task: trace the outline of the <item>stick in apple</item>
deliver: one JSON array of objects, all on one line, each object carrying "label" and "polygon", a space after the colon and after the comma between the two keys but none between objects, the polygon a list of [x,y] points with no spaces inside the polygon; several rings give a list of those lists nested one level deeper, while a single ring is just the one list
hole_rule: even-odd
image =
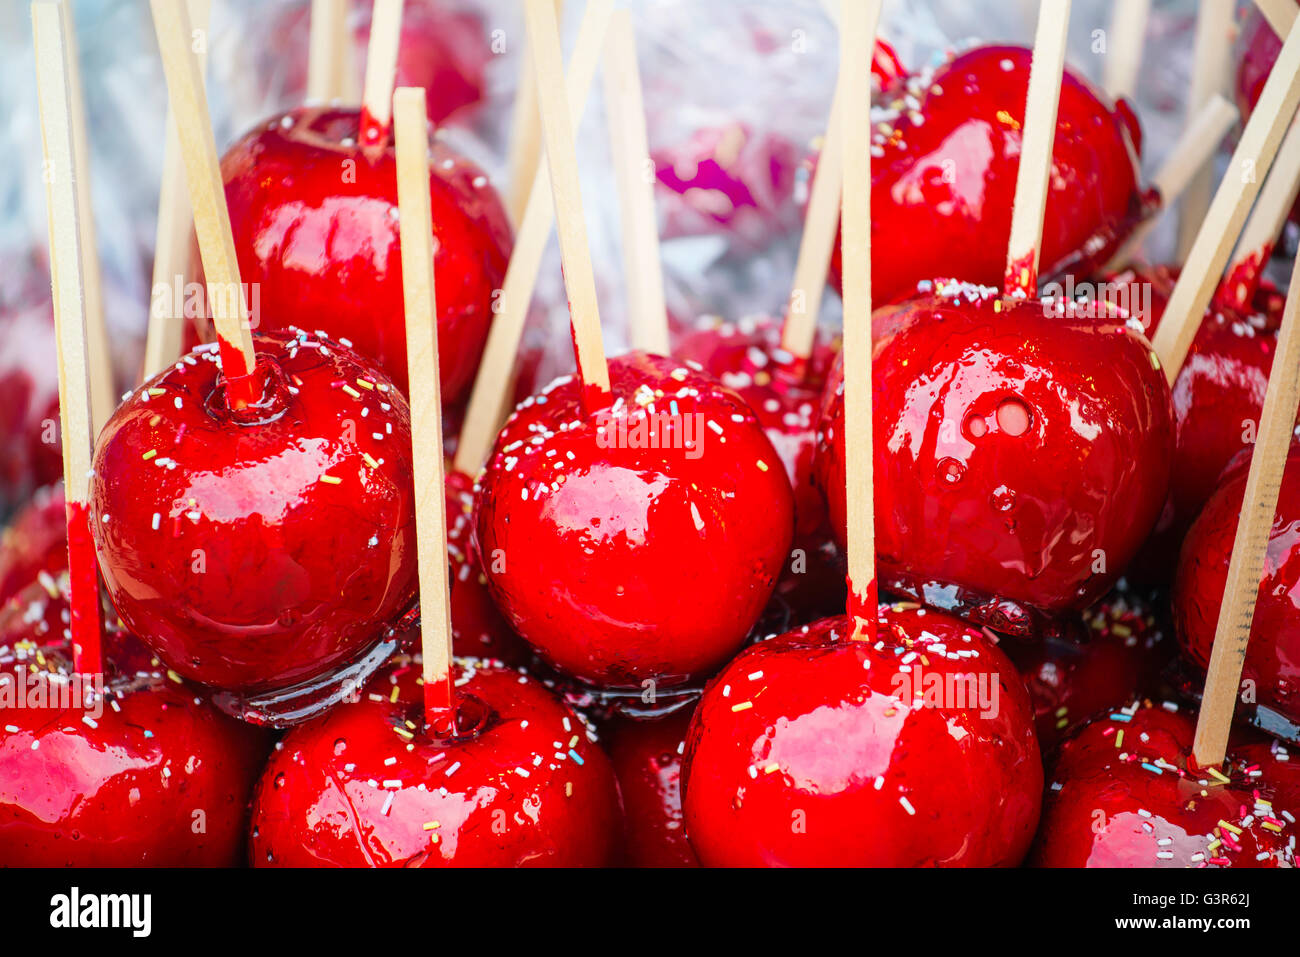
[{"label": "stick in apple", "polygon": [[665,356],[670,350],[668,325],[654,196],[654,178],[650,163],[634,30],[630,12],[622,10],[615,14],[607,37],[604,62],[605,88],[605,108],[621,212],[622,244],[629,314],[630,340],[634,349]]},{"label": "stick in apple", "polygon": [[1252,211],[1243,229],[1224,281],[1230,288],[1223,290],[1228,300],[1243,310],[1249,307],[1259,287],[1266,266],[1300,191],[1300,119],[1293,119]]},{"label": "stick in apple", "polygon": [[368,46],[360,125],[360,144],[363,148],[376,146],[386,142],[390,132],[393,90],[402,24],[403,0],[375,0]]},{"label": "stick in apple", "polygon": [[1107,34],[1109,47],[1105,62],[1104,87],[1111,97],[1117,100],[1122,97],[1131,100],[1136,92],[1142,63],[1143,46],[1151,7],[1151,0],[1113,0],[1112,16]]},{"label": "stick in apple", "polygon": [[343,97],[345,90],[343,74],[349,64],[343,53],[346,48],[351,48],[347,20],[348,0],[312,0],[310,14],[307,87],[306,98],[309,102],[329,102]]},{"label": "stick in apple", "polygon": [[[540,119],[538,111],[535,74],[527,44],[520,55],[520,69],[509,138],[509,154],[506,166],[509,186],[506,199],[506,207],[512,223],[517,226],[522,223],[540,160]],[[563,0],[555,0],[556,19],[562,21]]]},{"label": "stick in apple", "polygon": [[52,286],[57,343],[61,435],[65,485],[70,584],[70,631],[76,671],[83,674],[102,673],[102,624],[99,599],[97,562],[87,519],[87,503],[93,441],[88,356],[86,282],[82,244],[87,242],[78,202],[77,181],[84,172],[78,161],[72,112],[72,80],[66,24],[59,0],[37,0],[32,6],[41,130],[45,162],[46,199],[49,213]]}]

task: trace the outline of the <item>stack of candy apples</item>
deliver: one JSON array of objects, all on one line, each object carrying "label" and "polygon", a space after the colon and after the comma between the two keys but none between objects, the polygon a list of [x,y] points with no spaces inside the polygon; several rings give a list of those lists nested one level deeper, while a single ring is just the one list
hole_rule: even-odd
[{"label": "stack of candy apples", "polygon": [[[839,4],[839,77],[815,151],[751,142],[740,128],[695,143],[652,175],[634,16],[610,0],[587,0],[566,73],[554,0],[521,0],[528,39],[504,191],[441,135],[440,124],[487,109],[483,23],[415,2],[316,0],[308,18],[269,20],[308,99],[217,152],[195,32],[206,29],[207,0],[150,0],[170,102],[154,281],[204,289],[199,314],[153,310],[141,376],[115,407],[95,408],[107,389],[94,236],[83,181],[88,158],[70,14],[59,0],[32,3],[50,234],[50,299],[26,288],[3,299],[3,426],[16,452],[0,472],[0,502],[12,512],[0,540],[0,865],[282,867],[518,866],[1294,867],[1300,784],[1300,567],[1300,285],[1271,283],[1300,181],[1300,27],[1275,4],[1243,34],[1236,155],[1259,175],[1210,175],[1238,111],[1223,98],[1231,76],[1198,77],[1185,130],[1150,183],[1142,179],[1142,126],[1130,102],[1139,51],[1115,51],[1104,93],[1066,63],[1071,0],[1040,0],[1033,47],[982,43],[914,73],[876,33],[887,0]],[[668,319],[655,202],[727,194],[709,227],[745,257],[769,197],[798,166],[811,171],[790,297],[762,314]],[[574,132],[595,73],[603,72],[631,351],[607,355]],[[508,408],[538,359],[521,349],[523,327],[552,228],[560,241],[573,371]],[[58,362],[33,370],[6,357],[52,311]],[[1176,199],[1185,246],[1172,261],[1146,260],[1144,240]],[[1198,22],[1203,49],[1229,38],[1210,3]],[[346,57],[366,16],[364,84]],[[843,300],[841,328],[821,318],[824,296]]]}]

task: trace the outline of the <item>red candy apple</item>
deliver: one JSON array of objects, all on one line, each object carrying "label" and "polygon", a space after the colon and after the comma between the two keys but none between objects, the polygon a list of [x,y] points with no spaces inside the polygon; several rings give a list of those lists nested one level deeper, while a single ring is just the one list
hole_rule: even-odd
[{"label": "red candy apple", "polygon": [[1300,812],[1293,781],[1280,790],[1258,766],[1257,755],[1243,756],[1230,747],[1225,769],[1197,769],[1190,755],[1195,729],[1193,716],[1172,706],[1142,701],[1091,723],[1063,745],[1049,784],[1031,864],[1042,867],[1271,867],[1295,865],[1295,813]]},{"label": "red candy apple", "polygon": [[820,337],[810,360],[800,360],[781,348],[782,322],[769,317],[749,317],[732,324],[715,317],[702,317],[677,343],[674,354],[684,360],[698,362],[706,372],[740,394],[753,411],[784,464],[795,495],[795,534],[792,551],[777,587],[777,596],[803,624],[842,609],[846,600],[845,571],[829,525],[824,500],[812,481],[816,423],[826,377],[835,360],[836,344]]},{"label": "red candy apple", "polygon": [[63,477],[58,427],[58,382],[52,308],[47,297],[6,307],[0,315],[0,439],[5,453],[0,457],[0,511],[20,502],[37,487],[49,484]]},{"label": "red candy apple", "polygon": [[288,733],[264,771],[254,799],[251,856],[254,866],[426,867],[557,866],[602,866],[615,862],[619,829],[617,785],[607,759],[590,738],[582,721],[531,679],[499,665],[461,660],[454,667],[458,730],[456,737],[439,739],[425,732],[418,662],[398,660],[380,673],[356,702],[345,704]]},{"label": "red candy apple", "polygon": [[60,483],[38,489],[34,496],[13,516],[9,524],[0,534],[0,603],[6,601],[24,587],[36,579],[42,571],[55,576],[68,567],[67,524],[63,487]]},{"label": "red candy apple", "polygon": [[248,799],[266,751],[265,734],[227,718],[191,691],[158,673],[135,672],[88,693],[95,685],[75,675],[65,649],[26,640],[0,646],[0,859],[5,865],[35,867],[238,866],[244,859]]},{"label": "red candy apple", "polygon": [[[924,298],[878,311],[875,317],[873,378],[876,544],[881,585],[1012,634],[1033,632],[1036,618],[1080,611],[1109,591],[1151,529],[1166,499],[1173,436],[1168,385],[1148,342],[1118,319],[1090,317],[1087,310],[1056,300],[1031,301],[1003,298],[990,289],[950,283]],[[827,495],[833,527],[842,544],[846,533],[842,371],[837,367],[828,383],[819,436],[816,478]]]},{"label": "red candy apple", "polygon": [[1043,774],[1030,703],[1013,665],[981,632],[949,616],[915,607],[881,606],[877,641],[854,640],[854,619],[834,618],[749,647],[710,682],[691,724],[683,772],[683,802],[689,839],[704,866],[1015,866],[1028,849],[1038,817]]},{"label": "red candy apple", "polygon": [[108,593],[127,627],[143,637],[167,665],[188,678],[237,694],[276,691],[318,678],[353,662],[374,646],[415,601],[416,579],[410,424],[406,401],[371,362],[330,340],[300,333],[256,337],[262,400],[236,412],[228,404],[215,350],[198,350],[147,382],[122,404],[104,428],[96,446],[90,505],[92,530]]},{"label": "red candy apple", "polygon": [[[449,9],[444,0],[406,0],[403,6],[401,31],[397,58],[395,87],[418,86],[426,89],[429,120],[435,124],[472,120],[486,98],[487,67],[494,57],[483,19],[470,9]],[[282,85],[287,99],[300,99],[306,90],[310,8],[304,4],[287,11],[272,24],[274,70],[283,71]],[[358,61],[363,63],[370,32],[369,5],[362,5],[363,17],[353,23],[352,36]]]},{"label": "red candy apple", "polygon": [[[946,275],[989,285],[1001,285],[1004,276],[1025,111],[1031,50],[1007,46],[982,46],[961,53],[931,73],[907,77],[883,91],[879,101],[889,115],[875,124],[872,170],[873,299],[880,304],[912,296],[918,282]],[[1155,208],[1156,196],[1141,191],[1139,162],[1140,134],[1136,119],[1125,102],[1113,108],[1081,77],[1067,68],[1063,79],[1041,251],[1041,274],[1046,277],[1069,272],[1085,274],[1108,260],[1134,226]],[[840,283],[839,242],[832,263],[832,281]]]},{"label": "red candy apple", "polygon": [[770,597],[789,550],[794,516],[790,486],[778,455],[748,406],[733,392],[706,375],[670,359],[635,353],[610,361],[611,394],[606,409],[591,414],[583,409],[579,381],[562,378],[547,392],[518,406],[502,431],[479,483],[478,540],[483,554],[496,556],[485,568],[494,597],[519,634],[555,667],[591,685],[637,687],[649,679],[666,686],[712,671],[736,651]]},{"label": "red candy apple", "polygon": [[1119,588],[1085,613],[1079,627],[1032,642],[1007,641],[1001,646],[1021,671],[1034,708],[1038,741],[1048,756],[1072,731],[1105,710],[1121,707],[1136,695],[1156,690],[1161,670],[1174,652],[1153,607],[1125,590]]},{"label": "red candy apple", "polygon": [[[317,107],[299,109],[270,119],[238,141],[221,160],[241,277],[257,293],[250,296],[257,329],[274,332],[296,326],[349,342],[361,353],[378,360],[389,377],[405,392],[407,371],[394,154],[391,142],[363,151],[357,146],[361,114],[355,109]],[[464,396],[472,381],[492,319],[494,291],[501,287],[511,247],[510,229],[501,202],[483,172],[434,138],[430,147],[430,190],[434,228],[441,385],[444,404],[453,404]]]},{"label": "red candy apple", "polygon": [[[1273,521],[1243,672],[1243,694],[1247,703],[1273,710],[1295,726],[1300,724],[1300,534],[1300,446],[1291,446]],[[1208,665],[1227,576],[1230,557],[1239,522],[1251,457],[1243,453],[1232,463],[1184,541],[1173,596],[1174,619],[1179,643],[1185,655],[1202,670]]]},{"label": "red candy apple", "polygon": [[669,868],[699,866],[685,833],[681,799],[680,780],[685,738],[694,708],[692,701],[665,714],[643,717],[621,716],[601,730],[609,757],[618,779],[624,814],[624,863],[631,867]]}]

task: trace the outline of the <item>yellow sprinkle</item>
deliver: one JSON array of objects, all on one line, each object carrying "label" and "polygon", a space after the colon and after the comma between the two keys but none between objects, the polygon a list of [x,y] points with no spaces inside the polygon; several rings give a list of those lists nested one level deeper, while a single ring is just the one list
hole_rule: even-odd
[{"label": "yellow sprinkle", "polygon": [[1242,829],[1223,820],[1218,821],[1220,827],[1228,830],[1239,836],[1242,832]]},{"label": "yellow sprinkle", "polygon": [[169,680],[179,684],[183,682],[181,678],[174,670],[168,669],[166,673]]},{"label": "yellow sprinkle", "polygon": [[1225,784],[1230,783],[1230,779],[1214,768],[1208,768],[1207,770],[1209,774]]},{"label": "yellow sprinkle", "polygon": [[399,686],[394,685],[389,699],[391,703],[395,703],[398,699],[399,691]]},{"label": "yellow sprinkle", "polygon": [[368,453],[363,453],[363,458],[365,462],[371,469],[378,469],[378,462]]},{"label": "yellow sprinkle", "polygon": [[776,773],[779,769],[779,764],[776,762],[770,762],[764,769],[764,773],[769,774]]},{"label": "yellow sprinkle", "polygon": [[359,392],[354,389],[351,386],[345,385],[342,387],[343,391],[352,397],[358,399],[361,397]]},{"label": "yellow sprinkle", "polygon": [[142,458],[146,461],[153,459],[157,453],[157,449],[152,449],[147,452],[143,454]]},{"label": "yellow sprinkle", "polygon": [[747,701],[732,706],[731,711],[735,713],[751,709],[753,705],[752,701]]},{"label": "yellow sprinkle", "polygon": [[573,792],[572,781],[565,783],[565,793],[566,797],[571,797]]},{"label": "yellow sprinkle", "polygon": [[757,465],[761,471],[766,472],[770,469],[764,461],[760,459],[761,460],[757,460]]},{"label": "yellow sprinkle", "polygon": [[341,480],[340,478],[328,475],[321,475],[319,481],[326,484],[337,485],[341,484]]},{"label": "yellow sprinkle", "polygon": [[1115,745],[1118,750],[1122,745],[1124,735],[1124,731],[1125,730],[1121,729],[1117,732]]},{"label": "yellow sprinkle", "polygon": [[1269,822],[1263,822],[1260,826],[1275,833],[1281,833],[1282,829],[1280,826]]},{"label": "yellow sprinkle", "polygon": [[372,382],[363,378],[358,378],[356,381],[357,385],[369,391],[373,391],[375,387]]},{"label": "yellow sprinkle", "polygon": [[161,416],[156,414],[149,419],[149,427],[156,427],[161,420]]},{"label": "yellow sprinkle", "polygon": [[423,825],[423,829],[427,831],[436,829],[440,827],[440,822],[436,821],[432,821],[430,822],[425,822]]},{"label": "yellow sprinkle", "polygon": [[994,309],[995,313],[1000,313],[1002,310],[1002,304],[1001,300],[994,300]]},{"label": "yellow sprinkle", "polygon": [[157,397],[166,394],[164,389],[158,388],[152,388],[147,391],[151,397]]},{"label": "yellow sprinkle", "polygon": [[1057,709],[1055,713],[1057,717],[1062,717],[1068,714],[1068,706],[1062,706]]},{"label": "yellow sprinkle", "polygon": [[414,736],[412,732],[404,728],[399,728],[395,727],[394,730],[397,734],[405,740],[412,740]]}]

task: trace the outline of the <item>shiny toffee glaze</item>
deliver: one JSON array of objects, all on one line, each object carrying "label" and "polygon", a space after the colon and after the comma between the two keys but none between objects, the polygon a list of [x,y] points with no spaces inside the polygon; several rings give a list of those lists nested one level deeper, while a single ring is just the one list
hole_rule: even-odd
[{"label": "shiny toffee glaze", "polygon": [[1084,613],[1078,626],[1033,642],[1007,640],[1000,645],[1020,670],[1034,708],[1037,736],[1045,757],[1049,756],[1073,731],[1103,711],[1123,706],[1137,694],[1154,693],[1161,685],[1161,671],[1176,651],[1172,640],[1167,640],[1166,629],[1153,604],[1121,586]]},{"label": "shiny toffee glaze", "polygon": [[[1242,677],[1250,702],[1275,710],[1294,724],[1300,724],[1300,446],[1291,446],[1271,531]],[[1241,454],[1231,463],[1218,487],[1191,528],[1183,544],[1173,593],[1173,613],[1179,643],[1185,655],[1202,671],[1208,666],[1235,536],[1237,532],[1249,468],[1249,455]]]},{"label": "shiny toffee glaze", "polygon": [[616,781],[607,759],[580,718],[531,679],[494,661],[455,660],[459,735],[435,740],[424,731],[418,659],[396,659],[373,679],[356,702],[344,704],[293,731],[280,743],[262,775],[254,799],[250,857],[254,866],[427,867],[452,866],[603,866],[616,861],[620,824]]},{"label": "shiny toffee glaze", "polygon": [[[1253,447],[1277,340],[1285,296],[1256,276],[1248,278],[1243,292],[1233,280],[1222,284],[1202,323],[1172,389],[1175,436],[1169,498],[1150,540],[1134,565],[1134,573],[1154,582],[1171,581],[1179,549],[1186,532],[1216,487],[1224,469],[1237,453]],[[1159,326],[1179,272],[1164,266],[1131,268],[1108,279],[1107,299],[1135,314],[1149,338]],[[1237,304],[1246,292],[1251,297],[1247,309]]]},{"label": "shiny toffee glaze", "polygon": [[[1020,150],[1031,50],[1009,46],[980,46],[959,54],[934,71],[904,78],[881,93],[882,108],[873,112],[873,299],[880,304],[912,296],[918,282],[946,275],[995,287],[1003,284]],[[1067,69],[1064,75],[1039,271],[1046,278],[1068,273],[1085,275],[1108,260],[1136,224],[1158,208],[1158,195],[1139,186],[1139,124],[1125,102],[1112,109],[1084,79]],[[832,281],[840,285],[839,243],[832,264]]]},{"label": "shiny toffee glaze", "polygon": [[244,862],[248,799],[270,742],[264,733],[225,717],[175,678],[147,666],[141,669],[135,639],[119,633],[108,647],[118,669],[101,700],[78,698],[66,643],[48,644],[41,634],[23,639],[6,629],[6,643],[0,646],[0,682],[11,683],[0,691],[0,861],[9,866],[133,867],[138,866],[238,866]]},{"label": "shiny toffee glaze", "polygon": [[233,692],[278,690],[327,673],[365,654],[414,602],[417,588],[409,410],[404,399],[371,362],[332,341],[303,333],[279,333],[256,338],[265,396],[260,404],[235,414],[226,406],[215,351],[196,350],[130,395],[106,425],[96,446],[91,494],[91,523],[107,591],[127,627],[143,637],[170,668],[195,681]]},{"label": "shiny toffee glaze", "polygon": [[[584,412],[576,379],[559,379],[550,390],[520,405],[501,432],[478,486],[477,539],[482,554],[501,557],[484,567],[493,596],[515,628],[551,665],[594,686],[639,688],[648,679],[667,686],[712,671],[736,651],[768,601],[789,551],[793,524],[792,492],[780,459],[751,410],[738,395],[696,369],[671,359],[634,353],[609,362],[614,401],[605,413]],[[660,448],[640,447],[639,429],[660,425]]]},{"label": "shiny toffee glaze", "polygon": [[[683,800],[688,836],[704,866],[1016,866],[1028,849],[1038,818],[1043,778],[1030,703],[1012,663],[979,631],[950,616],[913,605],[881,606],[877,642],[855,641],[853,620],[835,617],[750,647],[709,683],[691,724],[683,770]],[[977,688],[981,680],[991,715],[982,718]]]},{"label": "shiny toffee glaze", "polygon": [[799,624],[818,619],[845,607],[846,595],[844,561],[834,541],[821,492],[814,487],[812,474],[816,423],[825,382],[839,345],[826,336],[819,336],[811,359],[803,362],[781,348],[782,321],[768,316],[746,317],[734,323],[706,315],[677,340],[673,355],[699,363],[708,373],[741,396],[751,408],[781,458],[795,494],[795,538],[774,597],[786,605]]},{"label": "shiny toffee glaze", "polygon": [[[1008,633],[1024,635],[1050,624],[1047,618],[1084,609],[1110,590],[1157,520],[1167,492],[1174,437],[1168,385],[1148,342],[1119,318],[1095,318],[1061,301],[1006,299],[990,289],[947,282],[921,299],[879,310],[874,317],[873,397],[877,559],[882,590],[902,593]],[[842,545],[846,535],[842,371],[837,363],[828,383],[820,425],[815,475],[828,500],[832,526]]]},{"label": "shiny toffee glaze", "polygon": [[1175,706],[1143,700],[1090,723],[1062,746],[1055,768],[1050,771],[1042,820],[1029,863],[1041,867],[1143,867],[1150,868],[1295,866],[1295,814],[1300,812],[1296,773],[1280,757],[1285,749],[1264,744],[1252,733],[1244,749],[1231,744],[1225,769],[1197,769],[1190,757],[1196,716]]},{"label": "shiny toffee glaze", "polygon": [[42,487],[16,512],[0,535],[0,603],[8,600],[44,572],[52,576],[67,570],[68,559],[66,513],[63,486],[59,484]]},{"label": "shiny toffee glaze", "polygon": [[[306,107],[269,119],[236,143],[221,160],[242,282],[258,284],[258,329],[275,332],[298,326],[351,342],[359,352],[378,360],[389,377],[406,392],[407,365],[394,150],[391,140],[365,152],[357,146],[360,118],[355,108]],[[430,190],[434,235],[441,387],[444,404],[455,404],[468,393],[493,316],[494,291],[500,289],[512,246],[511,231],[499,197],[481,170],[433,137],[430,146]]]},{"label": "shiny toffee glaze", "polygon": [[687,731],[696,703],[689,699],[676,709],[658,716],[639,718],[621,714],[601,729],[606,750],[618,779],[624,818],[624,849],[622,863],[630,867],[672,868],[698,866],[698,861],[685,833],[680,784],[681,768]]}]

